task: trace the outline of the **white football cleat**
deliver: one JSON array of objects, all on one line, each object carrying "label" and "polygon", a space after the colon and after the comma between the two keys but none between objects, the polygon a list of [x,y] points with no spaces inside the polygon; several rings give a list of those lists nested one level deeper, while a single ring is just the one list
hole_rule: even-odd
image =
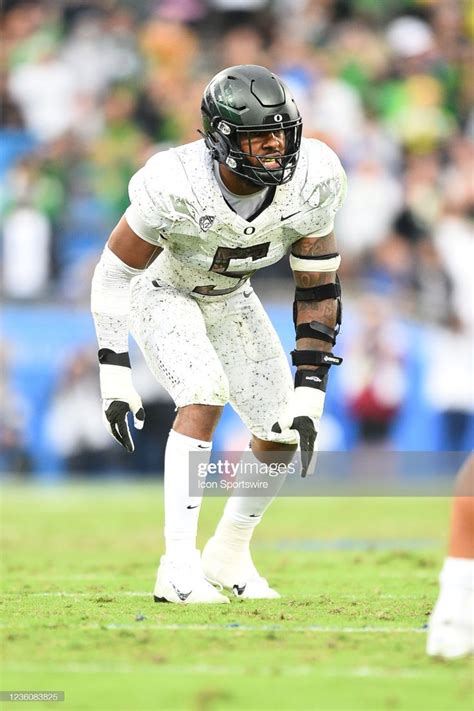
[{"label": "white football cleat", "polygon": [[204,577],[201,567],[199,551],[195,551],[191,561],[184,563],[173,561],[164,555],[161,559],[154,590],[154,602],[167,602],[179,604],[229,604],[229,599],[213,587]]},{"label": "white football cleat", "polygon": [[438,598],[428,623],[427,654],[431,656],[438,656],[447,659],[453,659],[474,653],[474,559],[447,557],[439,577],[440,585],[440,590]]},{"label": "white football cleat", "polygon": [[205,576],[209,581],[232,591],[237,598],[244,599],[275,599],[280,598],[279,593],[270,587],[266,579],[260,576],[255,567],[248,549],[240,553],[235,552],[230,550],[218,542],[216,538],[212,537],[205,546],[202,555],[202,568]]},{"label": "white football cleat", "polygon": [[474,654],[474,591],[467,588],[450,586],[442,588],[428,623],[427,654],[431,656],[437,656],[447,659],[454,659],[470,654]]}]

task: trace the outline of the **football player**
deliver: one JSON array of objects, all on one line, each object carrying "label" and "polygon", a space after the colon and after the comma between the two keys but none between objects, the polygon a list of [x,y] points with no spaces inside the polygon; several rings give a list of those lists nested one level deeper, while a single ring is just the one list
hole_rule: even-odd
[{"label": "football player", "polygon": [[[200,556],[195,545],[201,498],[189,485],[194,451],[209,460],[213,434],[224,405],[230,402],[252,434],[250,457],[259,463],[271,457],[288,465],[299,442],[304,476],[308,469],[323,408],[329,368],[342,360],[331,353],[341,321],[340,288],[336,273],[340,263],[333,230],[335,214],[344,200],[346,179],[336,154],[321,141],[302,139],[302,119],[287,86],[274,74],[261,66],[243,65],[226,69],[212,78],[202,98],[203,139],[156,154],[129,181],[130,206],[111,234],[93,277],[92,306],[99,345],[100,380],[106,426],[111,435],[130,452],[134,447],[126,419],[131,410],[137,428],[143,427],[145,415],[140,398],[133,385],[128,350],[128,332],[132,332],[152,372],[172,396],[178,411],[166,446],[164,472],[165,534],[166,551],[158,569],[154,600],[181,603],[228,603],[223,587],[244,598],[275,598],[280,596],[255,569],[249,550],[250,538],[274,496],[230,496],[216,531]],[[296,284],[294,312],[297,345],[291,356],[297,368],[295,385],[281,343],[249,281],[253,273],[280,260],[289,251]]]},{"label": "football player", "polygon": [[440,589],[438,598],[428,624],[427,653],[431,656],[437,656],[448,659],[452,659],[474,653],[474,455],[470,455],[457,477],[453,505],[449,550],[440,575]]}]

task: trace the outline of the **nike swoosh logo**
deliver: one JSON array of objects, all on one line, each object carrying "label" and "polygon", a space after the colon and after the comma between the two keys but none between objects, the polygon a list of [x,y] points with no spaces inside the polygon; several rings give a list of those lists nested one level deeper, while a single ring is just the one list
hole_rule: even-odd
[{"label": "nike swoosh logo", "polygon": [[199,504],[195,506],[191,506],[189,505],[188,504],[187,509],[194,509],[199,507]]},{"label": "nike swoosh logo", "polygon": [[252,291],[248,292],[243,292],[243,296],[246,298],[248,298],[252,295]]},{"label": "nike swoosh logo", "polygon": [[206,445],[198,445],[200,444],[196,445],[199,447],[197,448],[208,449],[210,448]]},{"label": "nike swoosh logo", "polygon": [[241,586],[240,586],[236,584],[233,587],[233,591],[236,596],[242,596],[245,591],[246,587],[246,583]]},{"label": "nike swoosh logo", "polygon": [[281,216],[281,221],[283,221],[289,219],[294,216],[300,213],[302,211],[298,211],[296,212],[286,216]]},{"label": "nike swoosh logo", "polygon": [[185,601],[190,595],[192,591],[187,592],[189,593],[184,593],[178,590],[174,584],[172,582],[171,584],[172,586],[178,596],[181,601]]}]

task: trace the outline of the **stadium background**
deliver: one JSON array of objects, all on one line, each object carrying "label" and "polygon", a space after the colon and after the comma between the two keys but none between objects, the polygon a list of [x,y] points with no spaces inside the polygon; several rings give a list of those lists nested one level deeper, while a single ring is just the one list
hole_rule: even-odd
[{"label": "stadium background", "polygon": [[[347,201],[335,223],[342,259],[345,319],[338,349],[346,364],[332,373],[319,447],[328,450],[381,447],[399,450],[467,450],[473,435],[472,335],[474,319],[472,219],[474,215],[472,75],[471,68],[474,16],[470,0],[166,0],[142,3],[109,0],[54,2],[5,0],[3,22],[0,147],[3,309],[1,390],[4,413],[0,426],[0,469],[26,477],[62,477],[65,473],[150,474],[160,471],[164,444],[174,411],[168,397],[151,378],[137,352],[133,351],[135,379],[147,412],[147,428],[134,436],[138,447],[133,459],[122,453],[102,427],[93,326],[88,307],[91,274],[109,232],[127,206],[127,183],[132,174],[157,150],[198,138],[200,96],[209,78],[222,67],[240,63],[264,64],[290,84],[303,116],[305,135],[321,138],[336,150],[346,169],[350,185]],[[252,280],[290,352],[295,334],[291,323],[292,281],[286,259]],[[218,449],[237,449],[246,442],[247,434],[229,408],[219,427],[215,444]]]}]

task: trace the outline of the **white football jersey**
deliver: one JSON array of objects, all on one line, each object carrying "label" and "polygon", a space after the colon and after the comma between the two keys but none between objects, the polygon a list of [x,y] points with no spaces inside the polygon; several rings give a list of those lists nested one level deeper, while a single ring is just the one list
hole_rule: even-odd
[{"label": "white football jersey", "polygon": [[225,201],[214,174],[212,156],[202,140],[156,154],[132,178],[129,185],[130,205],[125,214],[128,223],[134,232],[148,242],[163,247],[163,251],[147,271],[148,277],[197,295],[218,296],[232,293],[257,270],[279,261],[288,251],[292,243],[305,236],[322,237],[332,231],[336,212],[343,202],[346,189],[345,173],[336,155],[326,144],[314,139],[303,139],[299,161],[292,181],[277,187],[272,202],[249,221],[239,216]]}]

